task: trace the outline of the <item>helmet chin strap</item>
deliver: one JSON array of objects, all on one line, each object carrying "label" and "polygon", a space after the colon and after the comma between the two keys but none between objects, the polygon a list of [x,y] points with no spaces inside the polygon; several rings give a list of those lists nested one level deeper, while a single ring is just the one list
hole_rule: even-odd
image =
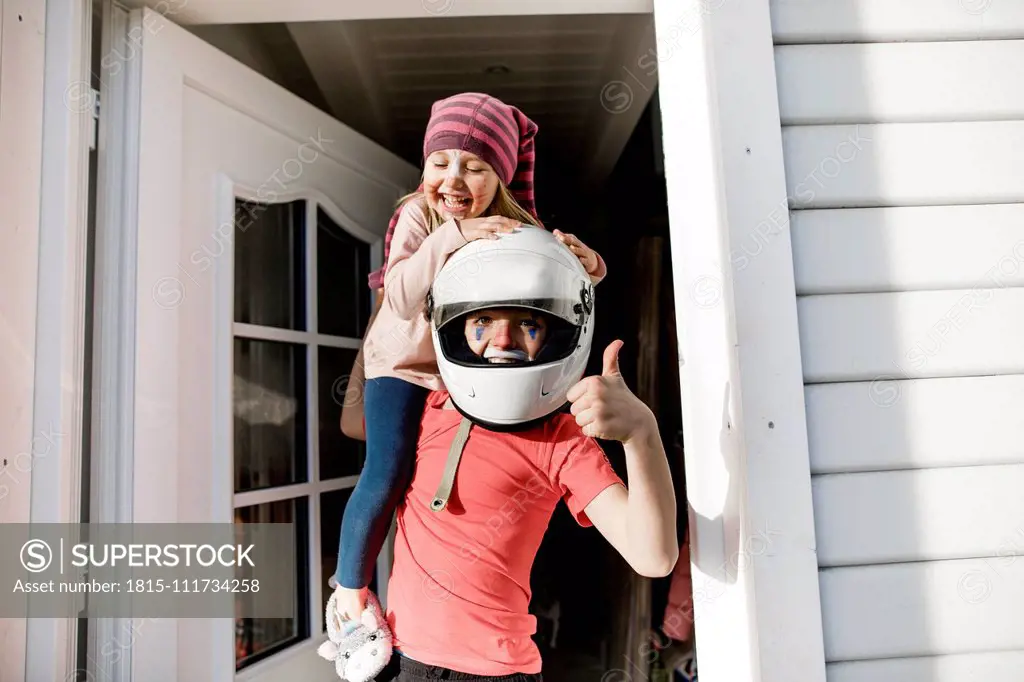
[{"label": "helmet chin strap", "polygon": [[464,416],[461,421],[457,432],[450,448],[440,483],[436,493],[430,504],[430,509],[435,512],[440,512],[445,509],[453,487],[459,462],[472,426],[472,422]]}]

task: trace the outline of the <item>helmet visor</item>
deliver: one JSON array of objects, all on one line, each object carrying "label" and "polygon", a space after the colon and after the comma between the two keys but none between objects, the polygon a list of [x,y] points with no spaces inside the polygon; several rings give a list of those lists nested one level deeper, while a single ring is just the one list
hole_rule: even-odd
[{"label": "helmet visor", "polygon": [[449,322],[466,314],[482,310],[510,307],[530,309],[562,320],[573,325],[582,325],[584,318],[584,309],[580,298],[573,299],[563,298],[545,298],[541,299],[512,299],[488,301],[461,301],[436,306],[431,317],[431,321],[435,329],[442,330]]},{"label": "helmet visor", "polygon": [[534,358],[530,360],[524,359],[516,361],[505,360],[497,364],[474,351],[467,340],[466,321],[474,312],[502,307],[532,308],[525,306],[506,306],[492,305],[478,307],[450,320],[450,324],[437,328],[437,334],[441,353],[446,360],[460,366],[501,367],[506,368],[518,366],[536,366],[563,360],[576,350],[581,334],[581,327],[570,323],[561,318],[546,315],[547,325],[544,342]]}]

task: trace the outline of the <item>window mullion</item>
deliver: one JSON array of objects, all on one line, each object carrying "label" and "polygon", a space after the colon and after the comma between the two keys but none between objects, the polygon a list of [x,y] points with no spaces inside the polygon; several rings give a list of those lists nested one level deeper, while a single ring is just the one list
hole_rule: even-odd
[{"label": "window mullion", "polygon": [[251,340],[280,342],[298,344],[308,344],[314,341],[316,335],[306,331],[288,329],[248,323],[233,322],[233,333],[235,337]]},{"label": "window mullion", "polygon": [[233,505],[234,509],[305,497],[317,492],[318,484],[306,483],[299,483],[242,492],[234,494]]},{"label": "window mullion", "polygon": [[322,572],[322,553],[320,533],[320,495],[317,484],[320,480],[319,445],[319,407],[318,282],[318,203],[313,199],[306,201],[306,267],[305,280],[306,284],[307,328],[310,334],[310,344],[308,348],[308,364],[309,372],[307,384],[308,415],[307,446],[309,469],[308,480],[314,483],[314,488],[310,496],[309,505],[310,514],[308,526],[309,537],[310,599],[309,615],[311,636],[318,638],[322,630],[324,615],[321,608]]},{"label": "window mullion", "polygon": [[360,348],[362,341],[358,338],[316,334],[315,339],[317,345],[330,347],[356,350]]},{"label": "window mullion", "polygon": [[315,491],[311,494],[309,505],[310,510],[309,531],[310,536],[309,547],[309,555],[311,578],[311,588],[309,592],[310,606],[310,632],[313,639],[318,638],[323,630],[324,618],[322,603],[322,592],[324,585],[324,580],[322,568],[323,557],[320,518],[321,494]]},{"label": "window mullion", "polygon": [[358,481],[359,474],[352,475],[319,482],[316,487],[317,492],[321,494],[354,488]]},{"label": "window mullion", "polygon": [[308,405],[307,438],[309,471],[308,480],[313,483],[319,480],[319,402],[318,398],[319,390],[318,317],[317,266],[317,246],[318,240],[317,205],[314,200],[308,200],[306,204],[305,228],[306,232],[306,271],[305,276],[307,313],[306,318],[309,335],[307,395]]}]

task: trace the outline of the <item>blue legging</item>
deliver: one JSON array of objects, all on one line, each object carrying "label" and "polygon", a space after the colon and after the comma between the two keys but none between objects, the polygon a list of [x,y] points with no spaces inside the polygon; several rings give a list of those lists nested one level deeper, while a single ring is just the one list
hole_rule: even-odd
[{"label": "blue legging", "polygon": [[368,585],[373,574],[374,564],[389,530],[393,515],[410,481],[414,466],[417,440],[427,389],[396,378],[382,377],[367,380],[363,396],[367,450],[365,462],[357,484],[345,508],[339,543],[339,554],[335,577],[339,585],[348,588],[360,588]]}]

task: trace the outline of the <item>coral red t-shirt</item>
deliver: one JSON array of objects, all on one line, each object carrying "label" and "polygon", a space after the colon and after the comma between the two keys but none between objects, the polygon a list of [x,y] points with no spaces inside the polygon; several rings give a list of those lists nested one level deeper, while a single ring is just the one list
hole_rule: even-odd
[{"label": "coral red t-shirt", "polygon": [[475,426],[470,431],[446,510],[434,513],[429,507],[441,479],[448,453],[462,416],[458,411],[442,409],[448,393],[432,392],[428,399],[419,435],[415,474],[398,512],[393,570],[387,593],[387,616],[397,647],[405,655],[423,663],[483,676],[541,672],[541,655],[530,637],[536,630],[536,618],[528,613],[531,568],[555,507],[562,499],[581,526],[592,525],[583,511],[599,492],[621,482],[595,440],[584,436],[572,416],[560,413],[530,431],[500,434]]}]

